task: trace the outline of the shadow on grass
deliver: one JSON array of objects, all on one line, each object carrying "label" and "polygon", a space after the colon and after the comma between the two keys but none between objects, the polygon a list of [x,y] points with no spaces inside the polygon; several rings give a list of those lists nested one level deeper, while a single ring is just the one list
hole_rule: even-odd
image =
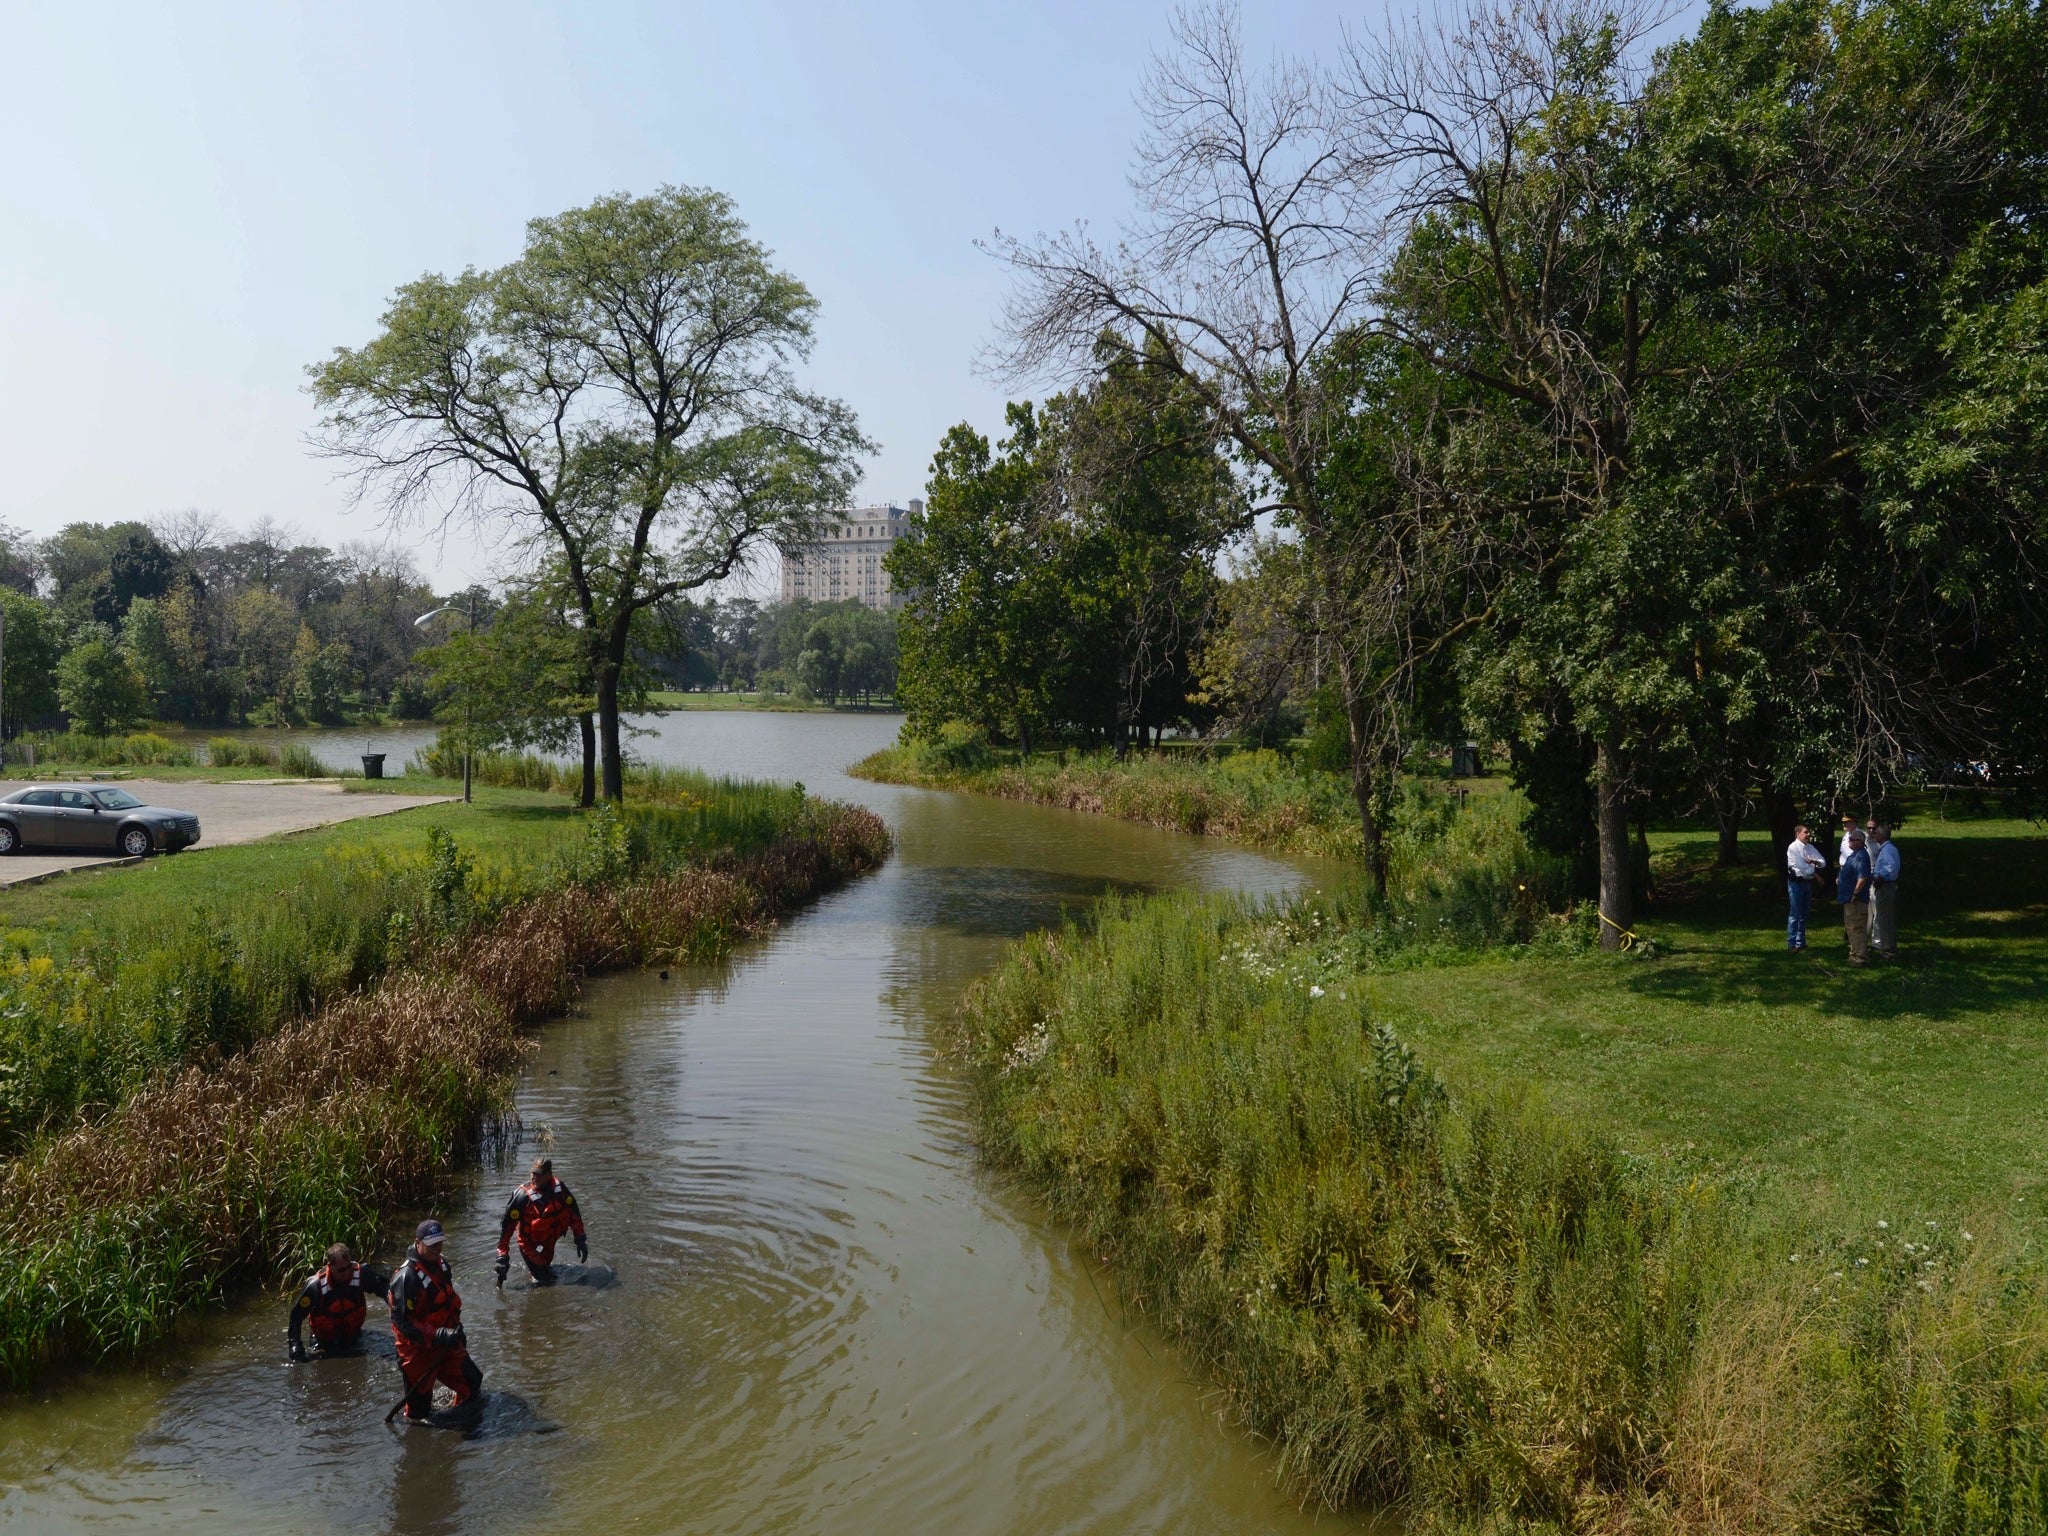
[{"label": "shadow on grass", "polygon": [[1934,939],[1908,947],[1902,932],[1900,960],[1857,968],[1848,963],[1845,943],[1838,930],[1815,929],[1809,950],[1795,954],[1782,949],[1724,949],[1681,951],[1633,971],[1624,982],[1628,990],[1647,999],[1709,1007],[1752,1005],[1790,1010],[1818,1010],[1870,1022],[1908,1015],[1923,1020],[1939,1020],[2041,1003],[2045,955],[2039,946],[1996,949],[1974,946],[1964,949]]}]

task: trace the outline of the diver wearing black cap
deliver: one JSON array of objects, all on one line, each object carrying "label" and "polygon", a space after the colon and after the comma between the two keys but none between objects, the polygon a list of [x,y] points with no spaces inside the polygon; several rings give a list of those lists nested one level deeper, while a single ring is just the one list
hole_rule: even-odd
[{"label": "diver wearing black cap", "polygon": [[388,1299],[398,1362],[406,1384],[405,1415],[408,1422],[419,1422],[432,1411],[432,1391],[436,1381],[450,1386],[455,1394],[453,1407],[462,1408],[481,1392],[482,1372],[468,1354],[461,1319],[462,1304],[442,1249],[444,1234],[440,1222],[431,1218],[418,1224],[414,1247],[392,1281]]}]

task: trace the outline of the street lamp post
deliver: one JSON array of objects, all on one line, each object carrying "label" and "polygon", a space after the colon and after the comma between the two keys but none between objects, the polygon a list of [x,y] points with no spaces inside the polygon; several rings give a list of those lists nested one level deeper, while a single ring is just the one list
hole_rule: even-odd
[{"label": "street lamp post", "polygon": [[[472,803],[472,787],[473,773],[471,740],[472,716],[470,689],[464,689],[463,740],[463,803]],[[472,585],[467,594],[467,609],[468,633],[474,635],[476,623],[477,589]],[[455,610],[458,605],[451,603],[432,610],[415,620],[416,627],[422,627],[435,618]]]}]

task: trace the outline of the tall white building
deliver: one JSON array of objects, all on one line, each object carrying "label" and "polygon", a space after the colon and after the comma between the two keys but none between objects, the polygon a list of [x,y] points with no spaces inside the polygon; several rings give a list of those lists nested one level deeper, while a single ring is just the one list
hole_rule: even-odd
[{"label": "tall white building", "polygon": [[785,602],[798,598],[821,602],[857,599],[871,609],[884,610],[899,607],[902,599],[894,593],[881,561],[896,541],[910,534],[914,520],[922,516],[923,502],[913,498],[906,507],[883,505],[851,509],[835,514],[816,541],[783,552],[780,598]]}]

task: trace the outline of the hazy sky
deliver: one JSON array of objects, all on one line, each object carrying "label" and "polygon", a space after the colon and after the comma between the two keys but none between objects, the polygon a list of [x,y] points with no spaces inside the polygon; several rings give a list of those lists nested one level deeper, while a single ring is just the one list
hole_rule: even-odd
[{"label": "hazy sky", "polygon": [[[1001,394],[973,371],[1007,282],[972,242],[998,227],[1030,233],[1084,218],[1108,234],[1125,212],[1135,89],[1170,14],[1162,4],[576,5],[33,5],[0,5],[9,63],[0,109],[5,185],[0,207],[0,518],[35,532],[198,507],[243,525],[266,513],[325,543],[380,535],[375,513],[351,510],[329,464],[307,454],[303,367],[336,346],[366,341],[392,288],[424,271],[498,264],[517,253],[524,221],[612,192],[683,182],[727,191],[761,240],[823,303],[810,383],[849,401],[883,449],[869,464],[863,502],[919,495],[937,438],[954,421],[1000,426]],[[1248,18],[1250,52],[1334,47],[1353,7],[1261,3]],[[466,537],[441,550],[414,534],[429,572],[445,587],[485,569],[486,559]]]}]

